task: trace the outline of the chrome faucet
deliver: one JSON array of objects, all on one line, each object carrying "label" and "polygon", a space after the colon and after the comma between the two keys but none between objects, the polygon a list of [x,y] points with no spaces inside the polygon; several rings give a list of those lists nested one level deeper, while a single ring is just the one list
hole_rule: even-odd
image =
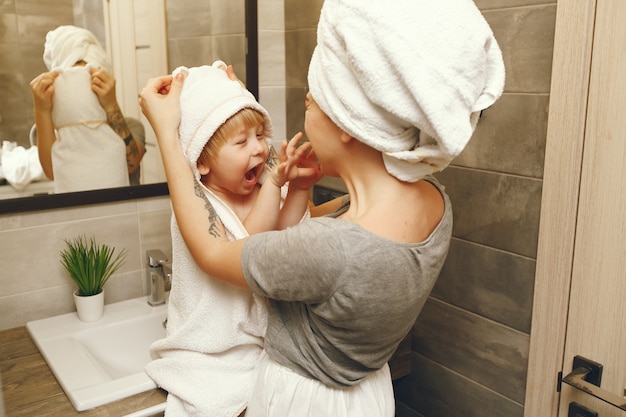
[{"label": "chrome faucet", "polygon": [[171,290],[172,270],[172,265],[162,251],[158,250],[147,250],[146,255],[147,255],[148,267],[146,270],[148,281],[150,285],[150,292],[148,296],[148,304],[153,306],[160,305],[165,303],[165,292]]}]

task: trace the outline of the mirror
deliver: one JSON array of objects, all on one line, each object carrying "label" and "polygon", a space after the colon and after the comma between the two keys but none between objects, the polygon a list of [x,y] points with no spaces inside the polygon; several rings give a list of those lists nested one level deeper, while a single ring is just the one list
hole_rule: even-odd
[{"label": "mirror", "polygon": [[[161,28],[157,25],[139,22],[143,13],[152,13],[159,10],[154,0],[60,0],[51,5],[46,2],[34,4],[26,10],[5,15],[15,20],[8,33],[0,36],[0,41],[7,46],[7,56],[1,51],[0,82],[6,92],[0,99],[0,140],[14,141],[25,148],[30,147],[29,133],[33,122],[32,100],[29,85],[30,80],[46,69],[42,59],[45,34],[60,25],[71,24],[87,28],[97,36],[113,58],[118,100],[125,116],[142,118],[137,102],[137,95],[149,77],[172,71],[178,65],[195,66],[211,63],[217,58],[232,63],[238,76],[245,81],[252,93],[258,98],[257,0],[241,0],[235,2],[187,2],[183,5],[169,0],[161,0],[165,25]],[[58,194],[49,193],[53,188],[48,181],[34,182],[19,194],[10,184],[0,185],[0,214],[41,210],[163,195],[169,193],[162,172],[160,157],[150,126],[145,120],[147,152],[142,161],[142,185],[110,189]],[[146,51],[145,38],[160,36],[165,39],[166,51],[161,51],[166,61],[166,69],[155,74],[145,73]],[[129,26],[135,29],[136,44],[132,46],[131,56],[120,50],[128,46],[128,37],[118,32]],[[135,15],[135,22],[126,20]],[[134,65],[127,64],[134,59]]]}]

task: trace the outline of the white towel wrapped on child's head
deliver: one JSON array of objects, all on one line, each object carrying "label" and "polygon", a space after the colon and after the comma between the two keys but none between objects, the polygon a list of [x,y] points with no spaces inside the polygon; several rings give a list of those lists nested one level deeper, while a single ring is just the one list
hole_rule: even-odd
[{"label": "white towel wrapped on child's head", "polygon": [[256,110],[262,114],[265,120],[264,125],[264,132],[269,146],[272,132],[271,119],[266,109],[261,106],[254,97],[239,81],[229,79],[227,74],[221,67],[226,65],[221,61],[216,61],[210,66],[190,67],[179,67],[173,71],[173,76],[182,71],[188,72],[180,95],[181,119],[179,130],[180,140],[182,149],[197,179],[201,179],[197,167],[197,161],[206,144],[218,129],[231,117],[239,111],[245,108]]},{"label": "white towel wrapped on child's head", "polygon": [[382,152],[387,171],[401,180],[412,182],[443,169],[464,149],[474,130],[480,111],[492,105],[503,92],[505,73],[501,52],[489,26],[472,0],[324,0],[317,32],[317,44],[310,63],[308,79],[311,94],[322,110],[343,130],[360,141]]}]

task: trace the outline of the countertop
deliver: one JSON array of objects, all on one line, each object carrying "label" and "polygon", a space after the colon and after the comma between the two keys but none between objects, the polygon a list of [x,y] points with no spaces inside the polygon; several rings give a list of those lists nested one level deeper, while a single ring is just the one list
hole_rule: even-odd
[{"label": "countertop", "polygon": [[57,417],[61,416],[66,417],[76,416],[87,417],[118,417],[165,402],[166,396],[165,391],[156,389],[89,410],[77,412],[72,405],[30,337],[25,327],[19,327],[0,332],[0,376],[2,384],[2,391],[6,417]]},{"label": "countertop", "polygon": [[[0,331],[0,374],[6,417],[60,417],[80,416],[85,417],[118,417],[162,403],[167,398],[164,390],[156,389],[89,410],[79,412],[75,410],[24,327]],[[410,371],[410,333],[401,344],[389,364],[394,379],[408,375]]]}]

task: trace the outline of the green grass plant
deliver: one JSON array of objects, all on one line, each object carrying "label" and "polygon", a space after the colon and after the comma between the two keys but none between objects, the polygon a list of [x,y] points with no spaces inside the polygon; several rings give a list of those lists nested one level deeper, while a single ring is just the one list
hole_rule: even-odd
[{"label": "green grass plant", "polygon": [[125,262],[127,251],[124,249],[114,257],[116,249],[105,244],[98,245],[93,237],[89,241],[83,236],[70,240],[65,240],[67,248],[61,251],[61,262],[70,275],[72,279],[78,287],[78,296],[85,296],[95,295],[101,292],[105,284],[112,274],[116,272]]}]

